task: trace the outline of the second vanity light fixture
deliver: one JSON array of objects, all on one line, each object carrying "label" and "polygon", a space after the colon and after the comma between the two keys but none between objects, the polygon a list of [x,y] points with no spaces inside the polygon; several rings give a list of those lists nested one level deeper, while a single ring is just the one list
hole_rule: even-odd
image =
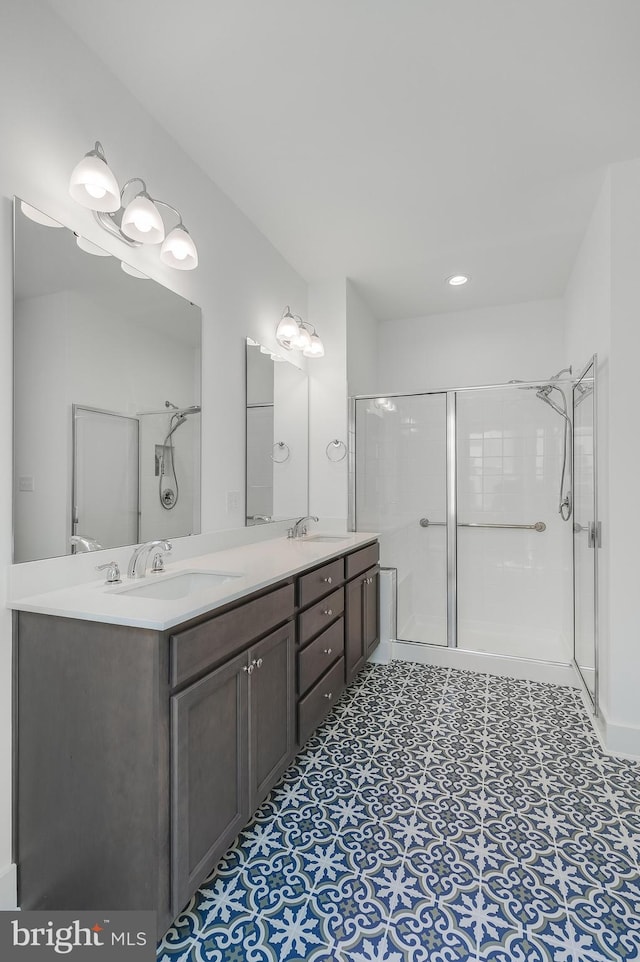
[{"label": "second vanity light fixture", "polygon": [[[151,197],[143,180],[137,176],[128,180],[121,189],[107,162],[102,145],[97,141],[93,150],[89,151],[73,170],[70,181],[69,190],[74,200],[93,211],[96,219],[102,227],[132,247],[161,244],[160,259],[163,264],[179,270],[192,270],[198,266],[198,256],[196,247],[182,220],[180,212],[170,204]],[[167,209],[177,218],[177,222],[168,233],[159,207]],[[142,185],[137,189],[130,189],[133,184]],[[129,194],[129,200],[125,203],[125,193]]]},{"label": "second vanity light fixture", "polygon": [[305,357],[314,358],[323,357],[325,353],[323,344],[315,328],[298,315],[292,313],[289,306],[286,307],[276,330],[276,339],[281,346],[288,350],[301,350]]}]

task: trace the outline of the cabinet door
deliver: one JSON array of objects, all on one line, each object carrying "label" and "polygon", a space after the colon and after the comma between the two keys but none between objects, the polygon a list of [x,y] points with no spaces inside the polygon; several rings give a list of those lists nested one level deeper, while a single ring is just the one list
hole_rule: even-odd
[{"label": "cabinet door", "polygon": [[295,747],[295,627],[293,621],[267,636],[250,650],[249,657],[252,668],[249,687],[250,695],[250,807],[253,812],[265,797],[289,763]]},{"label": "cabinet door", "polygon": [[366,651],[364,639],[364,586],[365,576],[361,575],[346,584],[345,647],[345,681],[349,684],[364,665],[366,658]]},{"label": "cabinet door", "polygon": [[193,892],[208,874],[248,819],[248,686],[247,657],[245,652],[219,668],[171,699],[172,745],[172,908],[174,916],[183,908]]},{"label": "cabinet door", "polygon": [[375,568],[365,573],[363,588],[364,595],[363,600],[364,644],[367,657],[371,654],[379,642],[379,569]]},{"label": "cabinet door", "polygon": [[346,584],[345,657],[345,672],[347,684],[351,682],[364,665],[369,654],[374,650],[379,640],[379,570],[376,566]]}]

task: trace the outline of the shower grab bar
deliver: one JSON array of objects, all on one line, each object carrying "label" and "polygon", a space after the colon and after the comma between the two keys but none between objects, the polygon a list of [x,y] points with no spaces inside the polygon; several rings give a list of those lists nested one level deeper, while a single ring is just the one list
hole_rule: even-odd
[{"label": "shower grab bar", "polygon": [[[534,530],[538,532],[542,532],[546,530],[546,525],[543,521],[538,521],[533,524],[516,524],[494,523],[470,523],[458,522],[457,526],[461,527],[512,529]],[[419,523],[421,527],[438,526],[446,526],[446,522],[435,522],[431,521],[427,518],[421,518]]]}]

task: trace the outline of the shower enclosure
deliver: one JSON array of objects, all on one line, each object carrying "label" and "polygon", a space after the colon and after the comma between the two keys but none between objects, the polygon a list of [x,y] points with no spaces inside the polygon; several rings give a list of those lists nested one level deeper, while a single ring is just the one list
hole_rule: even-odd
[{"label": "shower enclosure", "polygon": [[[352,527],[380,532],[381,564],[396,569],[396,639],[416,645],[446,646],[470,651],[567,665],[573,658],[573,536],[572,380],[561,374],[547,380],[387,397],[359,397],[352,399]],[[584,499],[584,483],[578,494]]]}]

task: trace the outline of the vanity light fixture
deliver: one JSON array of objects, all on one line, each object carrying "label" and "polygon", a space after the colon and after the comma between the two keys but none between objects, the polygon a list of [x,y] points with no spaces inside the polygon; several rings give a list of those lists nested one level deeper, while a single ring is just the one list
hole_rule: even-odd
[{"label": "vanity light fixture", "polygon": [[276,341],[287,350],[300,350],[305,357],[314,358],[323,357],[325,352],[323,344],[314,326],[305,321],[298,315],[292,313],[288,305],[284,311],[281,319],[276,330]]},{"label": "vanity light fixture", "polygon": [[[72,197],[80,204],[94,211],[95,218],[102,227],[131,247],[160,244],[160,260],[164,265],[180,270],[192,270],[198,266],[198,256],[196,247],[182,220],[180,212],[173,206],[150,196],[145,181],[138,177],[129,179],[121,189],[107,162],[102,145],[97,141],[94,148],[77,165],[71,175],[69,190]],[[167,209],[177,220],[167,234],[167,227],[159,208]]]},{"label": "vanity light fixture", "polygon": [[470,279],[468,275],[460,274],[455,274],[446,278],[447,283],[451,286],[461,286],[467,283]]}]

